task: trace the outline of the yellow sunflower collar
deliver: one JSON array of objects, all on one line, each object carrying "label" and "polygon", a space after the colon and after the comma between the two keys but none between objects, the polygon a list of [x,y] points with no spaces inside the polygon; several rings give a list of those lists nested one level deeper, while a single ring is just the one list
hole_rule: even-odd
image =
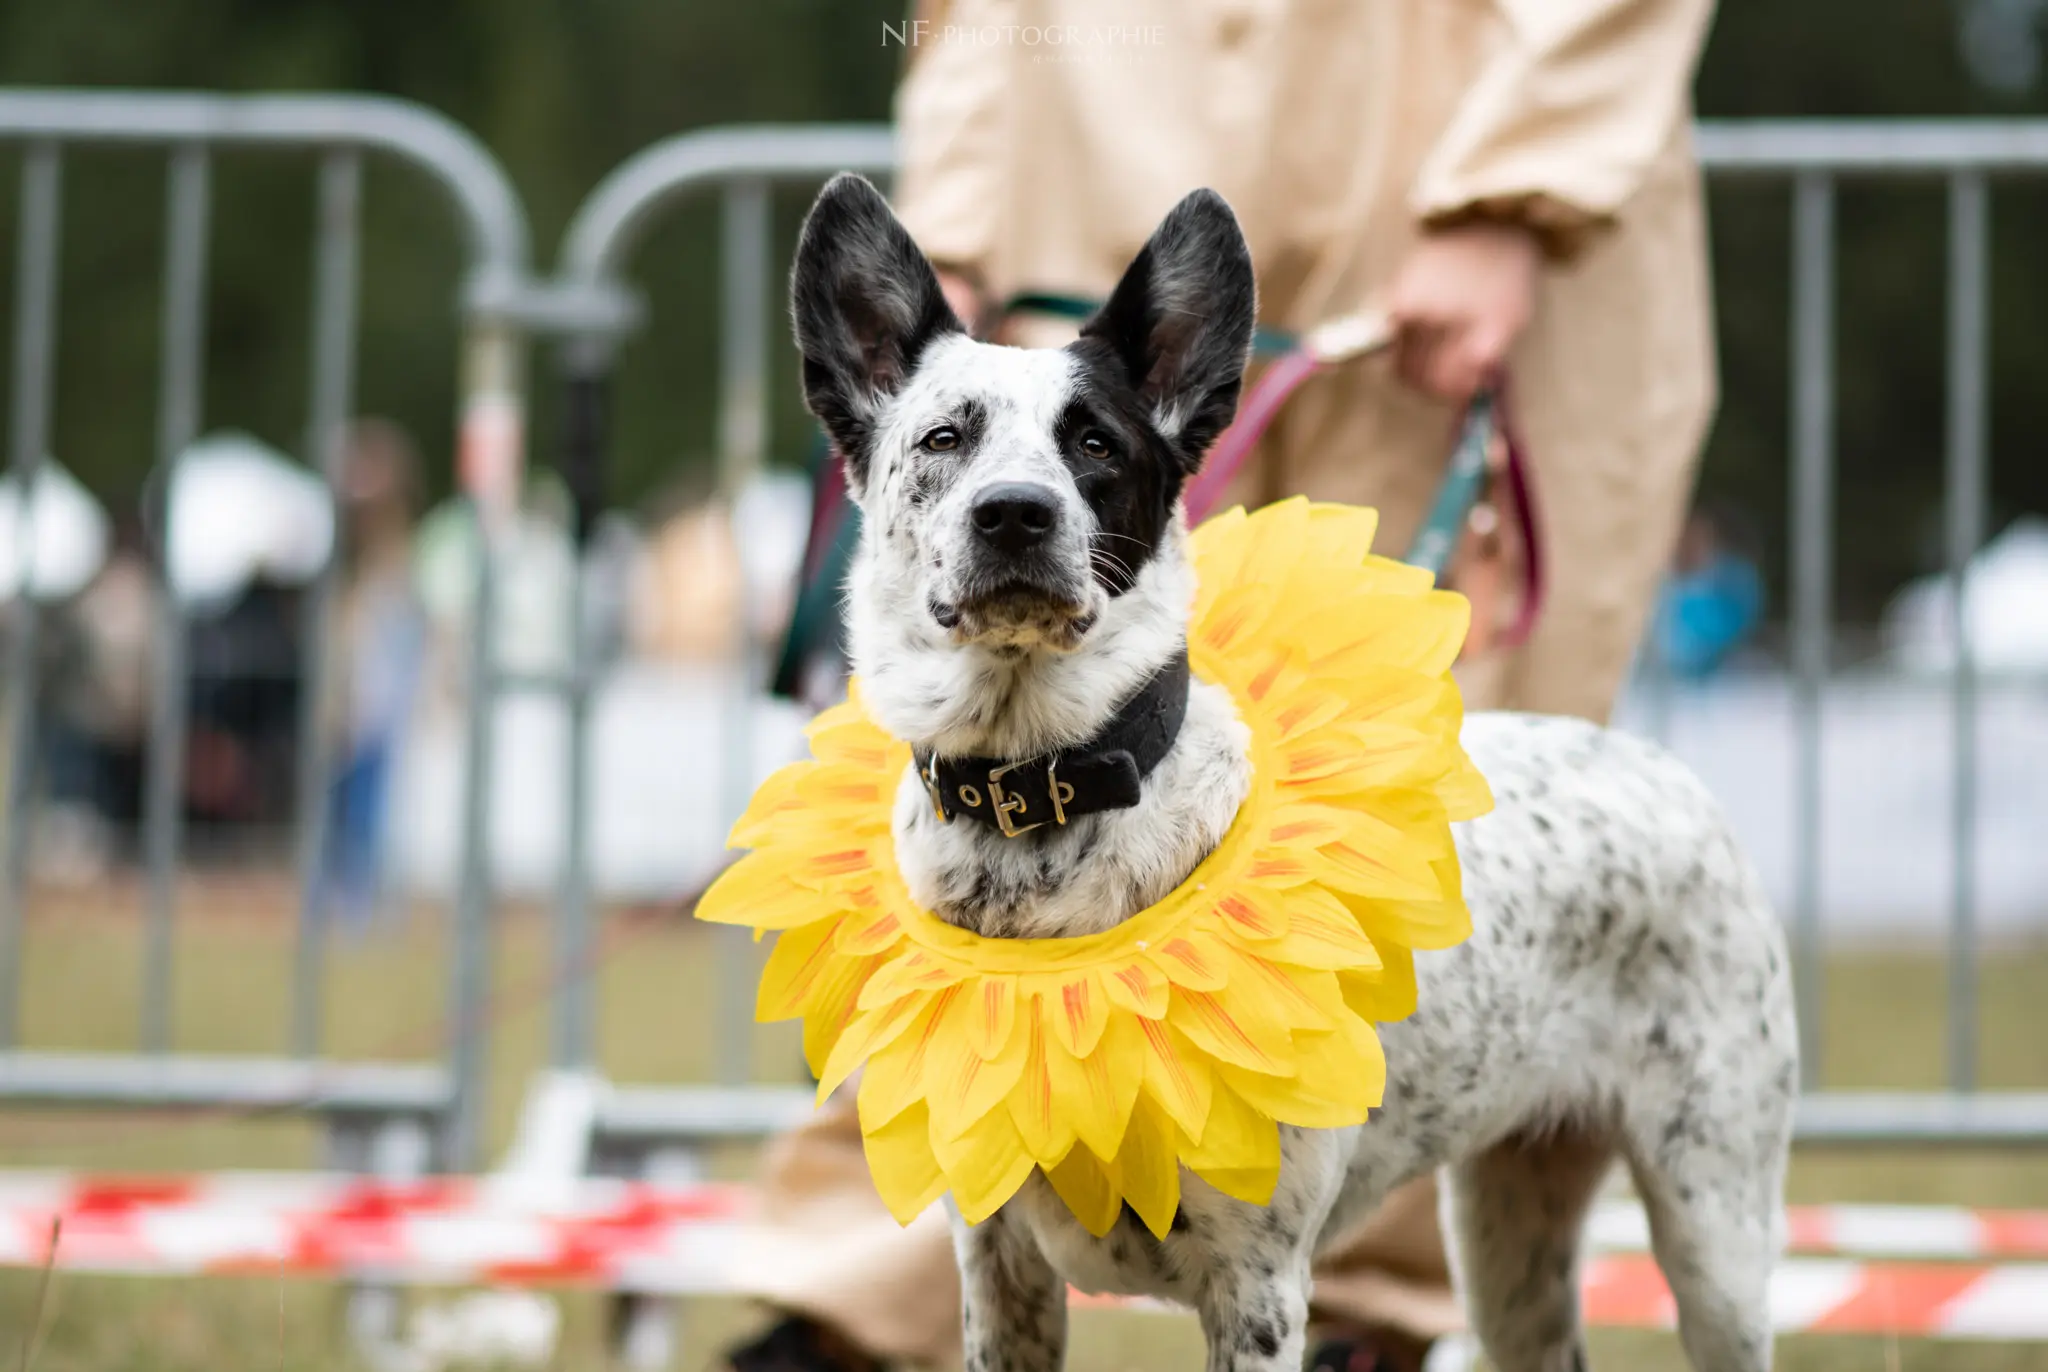
[{"label": "yellow sunflower collar", "polygon": [[1091,1234],[1107,1234],[1125,1203],[1162,1238],[1177,1211],[1183,1166],[1221,1192],[1256,1205],[1270,1202],[1280,1166],[1279,1124],[1328,1128],[1362,1123],[1382,1098],[1386,1070],[1374,1024],[1406,1017],[1416,1001],[1412,950],[1451,947],[1470,933],[1449,823],[1486,812],[1492,796],[1458,743],[1463,704],[1448,671],[1467,632],[1468,604],[1417,569],[1367,553],[1377,520],[1372,510],[1291,500],[1249,515],[1232,509],[1191,534],[1198,587],[1188,642],[1194,674],[1228,689],[1251,733],[1252,788],[1220,846],[1168,897],[1110,931],[1076,938],[987,939],[946,924],[913,903],[895,866],[890,820],[912,752],[868,718],[856,690],[809,729],[814,758],[774,773],[734,829],[732,843],[752,848],[702,898],[697,918],[779,932],[758,993],[760,1020],[804,1019],[804,1049],[825,1097],[864,1064],[857,1102],[868,1161],[881,1198],[905,1224],[949,1190],[970,1224],[986,1219],[1039,1170]]}]

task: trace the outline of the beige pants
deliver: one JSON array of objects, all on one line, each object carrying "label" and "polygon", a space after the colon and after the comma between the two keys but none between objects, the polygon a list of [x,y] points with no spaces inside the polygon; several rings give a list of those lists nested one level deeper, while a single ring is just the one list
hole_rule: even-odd
[{"label": "beige pants", "polygon": [[[1460,668],[1468,704],[1605,718],[1627,669],[1688,501],[1709,401],[1650,432],[1628,433],[1574,419],[1568,402],[1542,403],[1561,388],[1543,388],[1514,417],[1530,454],[1550,587],[1537,629],[1524,646]],[[770,1146],[759,1219],[737,1250],[741,1283],[765,1299],[829,1323],[879,1357],[951,1368],[960,1360],[959,1285],[946,1224],[935,1209],[904,1230],[886,1213],[869,1182],[851,1095],[845,1092],[806,1125]],[[1379,507],[1382,518],[1376,550],[1400,557],[1424,517],[1449,454],[1456,415],[1392,384],[1380,360],[1310,382],[1296,396],[1225,503],[1257,505],[1292,492]],[[1320,1258],[1315,1269],[1314,1312],[1318,1318],[1392,1329],[1426,1340],[1462,1327],[1438,1224],[1434,1179],[1424,1177],[1392,1193],[1382,1208]]]}]

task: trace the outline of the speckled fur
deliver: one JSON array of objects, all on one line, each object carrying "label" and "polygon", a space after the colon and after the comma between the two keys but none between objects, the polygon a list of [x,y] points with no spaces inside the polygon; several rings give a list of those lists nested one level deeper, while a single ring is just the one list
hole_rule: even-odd
[{"label": "speckled fur", "polygon": [[[1780,930],[1715,804],[1691,775],[1652,745],[1579,722],[1495,713],[1469,719],[1464,742],[1495,790],[1496,810],[1456,829],[1474,935],[1459,948],[1416,956],[1420,1008],[1382,1030],[1390,1070],[1384,1104],[1361,1128],[1284,1132],[1282,1180],[1270,1206],[1245,1206],[1184,1173],[1182,1208],[1167,1239],[1157,1241],[1127,1212],[1105,1239],[1091,1238],[1038,1177],[982,1225],[954,1224],[965,1298],[966,1372],[1049,1372],[1064,1359],[1064,1284],[1182,1301],[1200,1313],[1213,1368],[1295,1372],[1302,1360],[1313,1255],[1402,1181],[1441,1169],[1454,1264],[1473,1327],[1500,1372],[1571,1372],[1584,1366],[1576,1283],[1581,1223],[1595,1189],[1617,1159],[1627,1165],[1650,1213],[1655,1252],[1678,1301],[1682,1340],[1696,1372],[1764,1372],[1771,1358],[1766,1299],[1797,1071],[1792,1001]],[[1101,502],[1061,456],[1054,424],[1076,394],[1125,384],[1146,408],[1169,455],[1177,427],[1237,380],[1182,365],[1179,389],[1142,389],[1173,368],[1156,350],[1175,345],[1243,359],[1249,300],[1226,300],[1203,316],[1229,337],[1112,339],[1134,365],[1121,381],[1084,349],[1020,353],[948,333],[887,353],[916,359],[903,375],[826,378],[839,402],[861,393],[864,455],[855,483],[868,530],[848,587],[853,649],[871,711],[897,735],[951,753],[1024,757],[1086,739],[1182,642],[1192,582],[1177,508],[1116,589],[1088,579]],[[896,815],[897,852],[912,893],[944,918],[991,936],[1067,936],[1110,927],[1165,895],[1221,838],[1249,783],[1245,731],[1225,693],[1197,684],[1182,733],[1135,807],[1009,840],[978,824],[939,822],[916,779],[905,776]],[[1057,568],[988,622],[943,625],[934,618],[978,555],[963,523],[974,490],[1021,473],[1058,491],[1069,534]],[[863,273],[911,319],[932,314],[919,292],[930,269],[878,206],[837,182],[835,215],[856,214],[869,261],[818,263],[834,218],[815,213],[798,260],[798,342],[829,328],[804,303],[858,297]],[[1203,270],[1184,230],[1148,245],[1148,290],[1170,296]],[[965,415],[982,425],[972,457],[934,470],[915,445],[930,423]],[[1164,314],[1140,300],[1125,311],[1155,328]],[[804,274],[828,269],[852,275],[825,288]],[[1230,298],[1239,287],[1228,272],[1209,287]]]}]

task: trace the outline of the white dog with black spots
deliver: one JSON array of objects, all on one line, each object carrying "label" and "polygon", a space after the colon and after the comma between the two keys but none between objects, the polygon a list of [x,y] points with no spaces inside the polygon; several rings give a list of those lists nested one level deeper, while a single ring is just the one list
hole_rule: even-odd
[{"label": "white dog with black spots", "polygon": [[[1184,1174],[1180,1214],[1160,1241],[1127,1211],[1106,1238],[1090,1237],[1039,1176],[984,1224],[954,1226],[964,1289],[967,1372],[1049,1372],[1064,1361],[1066,1287],[1168,1298],[1198,1311],[1216,1372],[1299,1372],[1314,1255],[1403,1181],[1441,1168],[1452,1263],[1473,1331],[1500,1372],[1573,1372],[1586,1366],[1577,1294],[1582,1223],[1598,1186],[1619,1159],[1647,1207],[1655,1254],[1676,1297],[1682,1342],[1696,1372],[1763,1372],[1772,1362],[1767,1299],[1797,1076],[1794,1006],[1780,928],[1716,805],[1686,769],[1648,744],[1577,721],[1482,712],[1467,719],[1463,741],[1495,793],[1496,809],[1455,834],[1475,931],[1460,947],[1416,956],[1420,1009],[1381,1030],[1389,1069],[1384,1105],[1360,1128],[1284,1131],[1281,1180],[1269,1206],[1245,1205]],[[1193,584],[1180,491],[1236,407],[1256,316],[1252,264],[1233,213],[1213,192],[1194,192],[1167,216],[1104,305],[1066,349],[1023,350],[975,341],[949,311],[930,265],[869,183],[842,175],[823,190],[804,227],[791,289],[807,399],[843,455],[865,527],[847,591],[852,656],[872,715],[926,758],[1035,759],[1086,746],[1183,651]],[[1194,680],[1178,732],[1131,804],[1010,838],[991,825],[942,819],[916,770],[902,780],[895,845],[911,893],[941,918],[989,937],[1058,937],[1113,927],[1168,894],[1222,838],[1248,788],[1247,732],[1225,691]]]}]

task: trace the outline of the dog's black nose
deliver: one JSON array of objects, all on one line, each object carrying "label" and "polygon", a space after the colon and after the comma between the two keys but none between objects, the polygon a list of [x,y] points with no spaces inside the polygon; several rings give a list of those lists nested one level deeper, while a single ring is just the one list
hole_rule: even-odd
[{"label": "dog's black nose", "polygon": [[972,522],[983,542],[1004,553],[1019,553],[1042,542],[1058,527],[1058,505],[1056,495],[1049,487],[1030,483],[1012,482],[991,486],[980,494],[972,510]]}]

